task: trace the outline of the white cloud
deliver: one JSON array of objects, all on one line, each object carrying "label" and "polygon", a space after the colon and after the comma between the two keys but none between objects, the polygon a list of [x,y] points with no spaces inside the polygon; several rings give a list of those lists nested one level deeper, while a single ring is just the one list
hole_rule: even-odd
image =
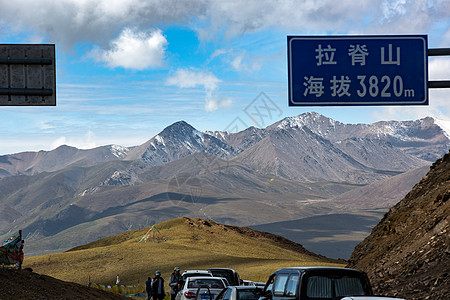
[{"label": "white cloud", "polygon": [[235,57],[231,57],[231,61],[229,62],[232,67],[235,71],[242,72],[242,71],[249,72],[255,72],[260,70],[262,66],[262,57],[256,57],[258,56],[253,57],[245,51],[241,51],[241,52],[237,54],[233,54],[234,56]]},{"label": "white cloud", "polygon": [[65,137],[63,136],[61,137],[60,137],[55,140],[51,143],[51,149],[55,149],[60,146],[63,145],[67,145],[67,142]]},{"label": "white cloud", "polygon": [[216,49],[210,57],[210,60],[212,60],[217,57],[227,53],[228,52],[224,49]]},{"label": "white cloud", "polygon": [[243,63],[242,65],[243,55],[239,55],[237,56],[231,61],[231,65],[235,70],[239,71],[243,69]]},{"label": "white cloud", "polygon": [[450,29],[449,27],[443,35],[442,40],[443,44],[441,45],[447,45],[447,47],[450,43]]},{"label": "white cloud", "polygon": [[197,3],[190,0],[179,0],[174,3],[169,3],[164,0],[78,0],[61,0],[57,1],[43,0],[26,0],[16,1],[0,0],[0,27],[10,28],[15,31],[33,32],[41,36],[45,36],[48,42],[53,42],[66,49],[70,48],[79,43],[94,43],[103,48],[125,27],[131,27],[143,31],[165,23],[188,21],[189,17],[201,13],[202,8],[205,4],[201,1]]},{"label": "white cloud", "polygon": [[167,41],[160,30],[154,30],[148,33],[142,32],[134,32],[129,28],[125,28],[117,39],[111,42],[111,50],[101,50],[97,49],[92,53],[96,60],[104,62],[109,66],[113,68],[118,67],[122,67],[127,69],[144,70],[144,69],[161,67],[163,63]]},{"label": "white cloud", "polygon": [[51,145],[51,149],[54,149],[60,146],[65,145],[71,146],[80,149],[91,149],[97,147],[97,143],[96,142],[97,138],[93,132],[89,130],[84,136],[80,136],[69,138],[67,138],[64,136],[59,137],[52,142]]},{"label": "white cloud", "polygon": [[405,14],[407,10],[406,3],[407,5],[406,0],[396,0],[398,1],[390,0],[384,0],[381,5],[382,9],[383,17],[384,20],[390,20],[394,17],[397,17]]},{"label": "white cloud", "polygon": [[450,14],[450,0],[418,0],[414,1],[398,0],[385,0],[381,1],[365,0],[358,1],[350,0],[305,0],[301,1],[289,0],[284,1],[268,0],[264,1],[256,0],[241,1],[227,0],[181,0],[175,1],[153,0],[95,0],[62,0],[58,1],[40,0],[28,0],[14,1],[0,0],[0,26],[18,31],[34,32],[38,36],[45,36],[49,42],[54,42],[67,48],[80,43],[94,43],[103,48],[125,27],[131,27],[141,31],[165,24],[185,24],[197,30],[201,39],[220,39],[224,36],[232,37],[247,33],[256,32],[270,28],[282,28],[291,32],[302,34],[355,32],[360,33],[419,33],[426,32],[438,21],[448,22]]},{"label": "white cloud", "polygon": [[232,104],[232,99],[230,98],[219,99],[217,98],[207,97],[206,101],[205,102],[205,107],[204,105],[205,110],[210,112],[213,111],[217,110],[220,108],[230,107]]},{"label": "white cloud", "polygon": [[200,71],[196,71],[191,69],[179,69],[171,76],[166,80],[166,84],[176,86],[182,88],[189,88],[202,87],[206,94],[204,107],[206,111],[214,111],[222,107],[227,107],[231,106],[232,102],[230,98],[223,99],[217,98],[216,93],[218,88],[218,84],[222,81],[209,72]]},{"label": "white cloud", "polygon": [[381,107],[372,111],[373,120],[413,120],[428,117],[434,117],[443,120],[450,120],[449,114],[450,112],[450,104],[448,92],[448,89],[430,89],[429,94],[429,105],[409,106],[389,106]]},{"label": "white cloud", "polygon": [[173,85],[182,88],[191,88],[199,86],[203,86],[207,91],[212,91],[216,89],[218,84],[221,80],[219,79],[210,72],[196,71],[188,69],[178,69],[175,73],[167,79],[166,83],[169,85]]},{"label": "white cloud", "polygon": [[433,57],[435,58],[430,57],[429,60],[429,72],[428,70],[430,80],[450,80],[450,56],[445,56],[441,57]]}]

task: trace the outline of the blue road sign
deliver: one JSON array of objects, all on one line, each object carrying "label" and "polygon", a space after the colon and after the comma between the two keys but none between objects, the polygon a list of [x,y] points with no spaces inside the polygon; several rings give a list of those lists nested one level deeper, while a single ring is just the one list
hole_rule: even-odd
[{"label": "blue road sign", "polygon": [[287,37],[288,60],[289,106],[325,106],[356,105],[428,105],[428,63],[427,54],[428,48],[426,35],[396,36],[291,36]]}]

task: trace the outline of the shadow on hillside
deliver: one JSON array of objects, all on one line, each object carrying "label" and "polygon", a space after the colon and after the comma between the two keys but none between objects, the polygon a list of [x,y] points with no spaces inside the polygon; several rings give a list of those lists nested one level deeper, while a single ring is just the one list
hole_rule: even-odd
[{"label": "shadow on hillside", "polygon": [[250,227],[256,230],[268,232],[279,235],[303,245],[308,250],[328,257],[337,259],[339,258],[348,259],[353,251],[354,247],[362,241],[365,237],[369,235],[373,227],[379,223],[385,212],[383,211],[371,211],[371,215],[357,214],[335,214],[315,216],[297,220],[280,222],[253,226]]},{"label": "shadow on hillside", "polygon": [[141,200],[108,208],[100,213],[98,213],[76,205],[70,205],[63,210],[51,219],[42,220],[38,220],[23,229],[24,233],[35,232],[39,232],[45,236],[52,236],[69,228],[86,222],[90,222],[109,217],[137,212],[150,211],[147,215],[154,215],[160,218],[166,216],[168,220],[176,216],[182,216],[191,215],[193,209],[197,209],[196,205],[213,204],[229,201],[234,199],[228,198],[196,197],[194,200],[191,195],[187,195],[176,193],[162,193]]}]

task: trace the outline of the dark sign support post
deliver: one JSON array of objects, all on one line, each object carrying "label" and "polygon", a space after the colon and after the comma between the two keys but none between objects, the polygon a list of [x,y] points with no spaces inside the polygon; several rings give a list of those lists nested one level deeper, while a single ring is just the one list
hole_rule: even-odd
[{"label": "dark sign support post", "polygon": [[56,106],[56,89],[55,44],[0,44],[0,106]]},{"label": "dark sign support post", "polygon": [[445,88],[450,87],[450,81],[428,81],[428,56],[450,55],[450,49],[428,49],[427,35],[387,35],[383,36],[287,36],[288,62],[289,106],[335,106],[358,105],[428,105],[428,88]]}]

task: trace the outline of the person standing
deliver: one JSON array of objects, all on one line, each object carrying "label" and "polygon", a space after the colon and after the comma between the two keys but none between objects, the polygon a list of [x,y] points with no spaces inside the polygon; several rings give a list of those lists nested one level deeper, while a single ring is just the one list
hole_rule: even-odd
[{"label": "person standing", "polygon": [[117,275],[116,280],[116,285],[119,285],[120,282],[119,275]]},{"label": "person standing", "polygon": [[150,300],[152,296],[152,281],[151,277],[148,277],[148,280],[146,282],[146,288],[147,296],[147,300]]},{"label": "person standing", "polygon": [[180,269],[179,267],[175,267],[173,272],[170,277],[169,284],[169,285],[171,288],[171,293],[170,291],[171,296],[171,300],[175,300],[175,298],[180,289],[179,283],[182,281],[182,277],[180,273]]},{"label": "person standing", "polygon": [[152,290],[153,300],[163,300],[165,295],[164,283],[164,279],[161,277],[161,273],[158,269],[155,273],[155,277],[152,282]]}]

